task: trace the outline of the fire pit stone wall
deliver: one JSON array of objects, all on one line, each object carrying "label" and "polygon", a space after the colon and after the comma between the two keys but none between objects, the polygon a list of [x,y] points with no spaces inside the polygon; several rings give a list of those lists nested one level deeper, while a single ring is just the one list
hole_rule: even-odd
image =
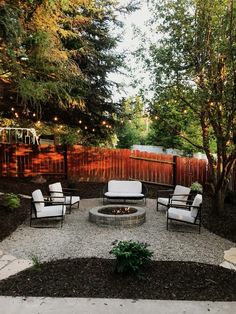
[{"label": "fire pit stone wall", "polygon": [[105,206],[101,206],[90,209],[89,214],[89,221],[101,226],[125,227],[133,227],[138,226],[144,223],[146,218],[146,213],[145,209],[140,207],[130,206],[131,207],[136,210],[136,212],[128,214],[118,215],[105,214],[100,212],[101,208],[111,207],[115,207],[113,208],[120,207],[127,207],[127,205],[107,205]]}]

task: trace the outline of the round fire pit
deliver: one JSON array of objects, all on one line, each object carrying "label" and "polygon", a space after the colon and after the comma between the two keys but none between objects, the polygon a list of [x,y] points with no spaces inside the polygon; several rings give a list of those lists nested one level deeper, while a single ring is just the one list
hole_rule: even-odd
[{"label": "round fire pit", "polygon": [[129,227],[133,227],[138,226],[144,223],[146,216],[146,212],[144,208],[137,207],[124,205],[104,205],[106,206],[101,206],[90,209],[89,214],[89,221],[90,221],[99,225],[104,226]]}]

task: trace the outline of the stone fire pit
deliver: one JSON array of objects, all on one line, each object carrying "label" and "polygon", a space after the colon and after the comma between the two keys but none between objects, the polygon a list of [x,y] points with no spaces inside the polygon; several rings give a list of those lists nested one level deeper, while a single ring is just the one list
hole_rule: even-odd
[{"label": "stone fire pit", "polygon": [[97,224],[101,226],[106,226],[127,227],[133,227],[138,226],[144,223],[146,218],[146,212],[144,208],[132,206],[124,205],[104,205],[106,206],[101,206],[90,209],[89,214],[89,221]]}]

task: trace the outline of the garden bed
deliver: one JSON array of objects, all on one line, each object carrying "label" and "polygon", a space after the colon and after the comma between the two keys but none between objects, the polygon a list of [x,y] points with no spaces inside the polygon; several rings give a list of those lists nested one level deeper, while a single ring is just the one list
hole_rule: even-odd
[{"label": "garden bed", "polygon": [[236,272],[228,270],[218,266],[190,262],[160,261],[152,261],[143,274],[143,280],[131,275],[123,276],[114,272],[115,264],[115,260],[92,258],[80,258],[69,260],[59,260],[42,264],[39,269],[31,268],[0,282],[0,295],[20,296],[59,297],[112,298],[151,299],[190,300],[227,301],[236,301]]}]

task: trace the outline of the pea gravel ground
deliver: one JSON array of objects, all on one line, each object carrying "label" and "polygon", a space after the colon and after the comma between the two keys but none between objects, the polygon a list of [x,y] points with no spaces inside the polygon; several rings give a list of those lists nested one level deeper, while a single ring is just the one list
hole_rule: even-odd
[{"label": "pea gravel ground", "polygon": [[[112,247],[112,243],[117,240],[130,240],[146,242],[150,245],[149,249],[154,252],[153,260],[172,261],[189,261],[219,265],[223,260],[224,251],[236,245],[226,239],[220,237],[203,228],[200,235],[198,234],[197,227],[193,226],[173,223],[170,231],[166,231],[166,217],[163,211],[156,212],[156,203],[154,199],[147,199],[146,212],[146,221],[142,226],[131,228],[124,228],[100,227],[88,221],[88,217],[89,209],[102,204],[102,200],[97,198],[92,199],[83,199],[80,204],[80,208],[74,208],[71,214],[66,215],[65,221],[62,229],[54,222],[49,223],[52,228],[30,228],[27,220],[14,232],[8,237],[0,243],[0,249],[19,258],[29,259],[32,255],[37,256],[40,261],[49,261],[58,259],[84,257],[113,258],[109,253]],[[39,221],[37,227],[46,225]],[[142,206],[142,202],[138,205]]]}]

